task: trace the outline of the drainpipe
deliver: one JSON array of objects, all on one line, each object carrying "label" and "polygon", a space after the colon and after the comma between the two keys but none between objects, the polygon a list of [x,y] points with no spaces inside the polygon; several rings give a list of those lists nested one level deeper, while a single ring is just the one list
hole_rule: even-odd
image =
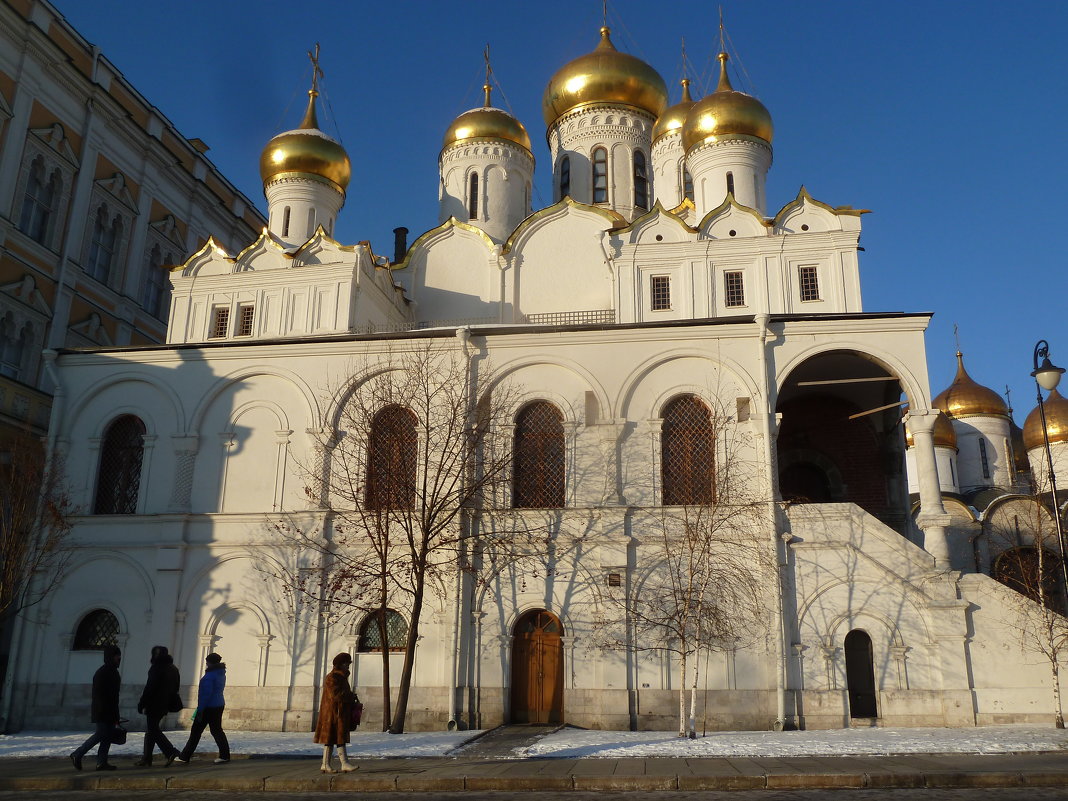
[{"label": "drainpipe", "polygon": [[[463,573],[457,564],[455,571],[456,576],[454,592],[452,640],[452,663],[450,673],[450,684],[448,722],[447,726],[450,731],[460,729],[459,712],[457,698],[460,681],[460,662],[459,651],[463,601]],[[471,405],[471,385],[473,369],[473,359],[470,346],[471,333],[469,327],[461,327],[456,330],[456,336],[466,362],[463,406],[469,419],[473,412]],[[472,525],[472,521],[468,518],[468,525]]]},{"label": "drainpipe", "polygon": [[[775,639],[776,655],[776,719],[774,725],[776,731],[787,729],[786,686],[787,682],[786,635],[787,624],[785,618],[784,589],[786,563],[785,552],[786,545],[778,535],[778,518],[775,498],[772,494],[768,502],[768,519],[776,555],[776,606],[778,625]],[[759,329],[758,368],[763,396],[763,441],[767,486],[770,495],[775,484],[774,467],[775,463],[772,446],[774,411],[771,405],[771,382],[768,372],[767,343],[770,332],[770,314],[759,314],[754,317]]]}]

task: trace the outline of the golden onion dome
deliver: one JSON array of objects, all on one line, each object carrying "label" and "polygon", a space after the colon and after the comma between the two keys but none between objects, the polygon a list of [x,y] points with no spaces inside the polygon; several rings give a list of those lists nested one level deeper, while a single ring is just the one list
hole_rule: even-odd
[{"label": "golden onion dome", "polygon": [[950,386],[934,398],[933,405],[949,416],[955,418],[974,416],[1009,416],[1006,401],[995,391],[979,384],[970,377],[964,367],[962,353],[957,351],[958,366],[957,373]]},{"label": "golden onion dome", "polygon": [[[1046,421],[1046,432],[1050,444],[1068,442],[1068,400],[1062,396],[1054,388],[1043,403]],[[1023,429],[1023,440],[1025,448],[1029,451],[1038,447],[1044,447],[1040,409],[1036,406],[1027,417]]]},{"label": "golden onion dome", "polygon": [[662,137],[680,130],[683,126],[687,116],[695,101],[692,100],[689,88],[690,81],[684,78],[681,82],[682,90],[682,98],[680,102],[666,109],[658,118],[653,129],[651,142],[655,142]]},{"label": "golden onion dome", "polygon": [[[936,418],[932,433],[934,447],[941,447],[957,449],[957,437],[951,421],[944,413],[940,412]],[[912,434],[906,421],[906,443],[907,447],[913,447],[914,443]]]},{"label": "golden onion dome", "polygon": [[602,26],[600,42],[594,51],[570,61],[557,71],[550,80],[543,95],[543,113],[546,125],[550,126],[569,111],[596,105],[619,105],[641,110],[655,117],[660,116],[667,104],[667,88],[662,78],[653,67],[635,56],[617,51],[610,39],[610,29]]},{"label": "golden onion dome", "polygon": [[267,143],[260,157],[260,174],[265,185],[276,179],[290,175],[316,178],[327,182],[339,191],[344,192],[351,178],[351,164],[347,153],[341,144],[319,129],[314,102],[319,93],[313,88],[309,93],[309,101],[307,110],[299,128],[278,134]]},{"label": "golden onion dome", "polygon": [[721,64],[719,82],[715,91],[693,105],[683,127],[683,143],[687,152],[695,146],[704,142],[725,139],[752,137],[770,144],[774,135],[771,115],[760,101],[748,94],[734,90],[727,74],[728,55],[722,51],[718,57]]},{"label": "golden onion dome", "polygon": [[1014,470],[1018,473],[1026,473],[1030,472],[1030,467],[1029,460],[1027,456],[1027,448],[1024,442],[1023,430],[1019,427],[1011,417],[1011,408],[1010,410],[1010,440],[1013,454]]},{"label": "golden onion dome", "polygon": [[495,139],[509,141],[531,152],[531,142],[526,130],[522,123],[506,111],[491,106],[491,86],[487,83],[483,88],[485,95],[484,106],[467,111],[456,118],[446,131],[443,143],[443,149],[462,141],[481,139]]}]

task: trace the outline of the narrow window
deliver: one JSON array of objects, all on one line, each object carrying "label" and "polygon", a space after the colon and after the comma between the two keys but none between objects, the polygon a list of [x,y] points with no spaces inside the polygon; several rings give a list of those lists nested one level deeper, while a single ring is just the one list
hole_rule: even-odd
[{"label": "narrow window", "polygon": [[173,258],[169,252],[166,256],[166,260],[159,246],[155,244],[151,249],[146,267],[142,304],[147,311],[154,316],[161,319],[164,308],[164,298],[167,273],[163,265],[171,263]]},{"label": "narrow window", "polygon": [[58,170],[54,171],[48,180],[45,176],[45,165],[42,157],[38,156],[31,164],[21,213],[19,227],[22,232],[39,243],[47,245],[48,234],[59,191],[59,177]]},{"label": "narrow window", "polygon": [[571,172],[569,156],[565,156],[561,159],[560,166],[560,199],[571,195]]},{"label": "narrow window", "polygon": [[253,304],[240,304],[238,307],[238,322],[236,336],[251,336],[253,332],[254,313],[255,309]]},{"label": "narrow window", "polygon": [[72,650],[102,650],[109,645],[117,645],[119,629],[118,621],[114,614],[107,610],[97,609],[87,614],[79,623],[74,636]]},{"label": "narrow window", "polygon": [[646,160],[643,152],[637,149],[634,153],[633,173],[634,177],[634,204],[636,208],[648,209],[648,181],[646,167]]},{"label": "narrow window", "polygon": [[670,284],[670,276],[652,276],[650,280],[650,307],[652,311],[665,310],[671,309]]},{"label": "narrow window", "polygon": [[563,508],[565,499],[565,447],[562,415],[554,405],[545,401],[535,401],[524,407],[517,416],[515,428],[513,487],[513,507],[518,508]]},{"label": "narrow window", "polygon": [[726,271],[724,274],[724,294],[726,307],[740,307],[745,305],[744,284],[743,271]]},{"label": "narrow window", "polygon": [[291,215],[291,210],[288,206],[283,209],[282,234],[283,237],[288,237],[289,235]]},{"label": "narrow window", "polygon": [[411,411],[399,405],[389,405],[378,411],[372,421],[369,444],[367,491],[367,507],[372,510],[413,509],[416,493],[417,419]]},{"label": "narrow window", "polygon": [[[357,651],[363,653],[377,652],[381,653],[384,648],[390,652],[404,652],[406,648],[408,626],[403,616],[394,610],[386,608],[374,611],[366,616],[360,625],[358,637]],[[383,637],[383,627],[385,632]]]},{"label": "narrow window", "polygon": [[310,208],[308,212],[308,219],[306,231],[307,237],[310,238],[314,233],[316,229],[316,212],[314,208]]},{"label": "narrow window", "polygon": [[735,186],[734,177],[732,172],[726,172],[726,185],[727,193],[733,196],[735,192]]},{"label": "narrow window", "polygon": [[106,430],[101,447],[94,510],[94,514],[135,514],[136,510],[142,469],[145,427],[140,419],[132,415],[124,415],[115,419]]},{"label": "narrow window", "polygon": [[230,308],[226,306],[218,306],[213,309],[211,327],[209,334],[209,338],[213,339],[224,338],[227,336],[230,313]]},{"label": "narrow window", "polygon": [[955,460],[951,458],[949,463],[951,476],[951,481],[954,486],[957,484],[957,481],[955,473]]},{"label": "narrow window", "polygon": [[682,182],[683,186],[683,192],[684,198],[694,201],[694,188],[692,176],[685,166],[683,168],[683,178]]},{"label": "narrow window", "polygon": [[820,300],[820,296],[818,278],[817,267],[810,265],[799,266],[800,301],[816,301]]},{"label": "narrow window", "polygon": [[607,153],[606,149],[602,147],[594,148],[592,155],[593,203],[606,203],[608,200],[608,186]]},{"label": "narrow window", "polygon": [[117,217],[109,222],[108,217],[108,209],[102,205],[98,210],[94,223],[86,268],[86,272],[93,278],[102,283],[107,283],[109,276],[117,244],[121,231],[121,222]]},{"label": "narrow window", "polygon": [[477,173],[471,173],[469,180],[468,210],[469,220],[478,220],[478,207],[479,185],[478,177]]},{"label": "narrow window", "polygon": [[674,399],[665,406],[662,414],[661,445],[662,501],[664,505],[701,504],[714,502],[714,434],[710,411],[702,400],[693,395],[684,395]]},{"label": "narrow window", "polygon": [[982,470],[983,478],[990,479],[990,470],[986,444],[985,439],[981,438],[979,440],[979,448]]},{"label": "narrow window", "polygon": [[29,330],[24,328],[21,334],[17,333],[14,321],[9,314],[0,326],[0,374],[15,379],[20,378],[29,336]]}]

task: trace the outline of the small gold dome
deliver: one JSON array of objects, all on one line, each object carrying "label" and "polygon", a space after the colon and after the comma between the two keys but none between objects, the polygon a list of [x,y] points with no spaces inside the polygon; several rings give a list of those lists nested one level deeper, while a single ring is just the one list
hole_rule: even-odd
[{"label": "small gold dome", "polygon": [[678,131],[683,127],[687,116],[695,101],[692,100],[689,88],[690,81],[684,78],[681,82],[682,88],[682,98],[680,102],[666,109],[657,120],[653,129],[652,138],[653,143],[665,135]]},{"label": "small gold dome", "polygon": [[964,369],[962,352],[957,352],[958,366],[957,373],[950,386],[934,398],[933,405],[951,417],[958,418],[973,416],[1009,416],[1005,400],[996,392],[975,382]]},{"label": "small gold dome", "polygon": [[719,82],[715,91],[693,105],[683,127],[683,143],[687,152],[697,145],[710,140],[752,137],[771,144],[773,136],[773,126],[771,116],[766,107],[758,100],[750,95],[733,90],[728,76],[726,65],[728,58],[727,53],[720,53],[718,57],[721,65]]},{"label": "small gold dome", "polygon": [[309,104],[300,128],[278,134],[267,143],[260,157],[260,174],[265,185],[276,179],[289,174],[308,176],[324,180],[343,193],[351,179],[351,162],[342,145],[319,129],[315,109],[315,102],[318,92],[313,89],[309,93]]},{"label": "small gold dome", "polygon": [[467,111],[456,118],[446,131],[443,143],[443,149],[458,142],[477,139],[496,139],[509,141],[531,151],[531,141],[524,126],[517,119],[507,112],[491,105],[490,94],[490,84],[483,86],[485,94],[484,106]]},{"label": "small gold dome", "polygon": [[[1068,400],[1062,396],[1055,389],[1050,391],[1044,403],[1046,422],[1046,431],[1050,444],[1068,442]],[[1023,429],[1023,439],[1025,448],[1029,451],[1035,448],[1044,447],[1040,411],[1037,405],[1027,417]]]},{"label": "small gold dome", "polygon": [[658,117],[667,106],[667,88],[662,78],[652,66],[634,56],[617,51],[611,41],[609,28],[602,26],[600,42],[594,51],[570,61],[556,72],[547,85],[543,97],[543,113],[546,125],[550,126],[567,112],[588,106],[605,104],[620,105],[637,109]]},{"label": "small gold dome", "polygon": [[1027,448],[1024,442],[1023,430],[1011,419],[1011,409],[1010,412],[1010,440],[1013,454],[1014,468],[1015,472],[1020,473],[1026,473],[1030,472],[1030,465],[1027,453]]},{"label": "small gold dome", "polygon": [[[957,449],[957,438],[951,421],[944,413],[939,412],[934,425],[932,434],[934,447],[941,447]],[[906,447],[913,447],[914,443],[912,434],[906,422]]]}]

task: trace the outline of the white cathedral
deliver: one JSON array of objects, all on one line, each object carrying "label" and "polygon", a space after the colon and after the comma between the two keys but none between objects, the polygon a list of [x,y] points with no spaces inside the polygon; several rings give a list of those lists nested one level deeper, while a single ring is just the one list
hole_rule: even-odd
[{"label": "white cathedral", "polygon": [[[354,654],[353,679],[376,726],[385,646],[359,617],[321,629],[295,621],[256,565],[280,546],[271,521],[286,513],[324,514],[309,503],[302,471],[337,425],[339,391],[384,355],[424,344],[479,354],[516,393],[508,429],[518,448],[528,426],[554,441],[540,468],[559,487],[528,503],[511,496],[516,516],[556,512],[554,536],[587,531],[581,557],[563,549],[545,569],[482,591],[456,580],[428,598],[421,625],[408,719],[409,728],[486,728],[506,722],[544,720],[597,728],[670,729],[677,723],[679,681],[670,653],[601,651],[593,633],[602,584],[639,587],[650,564],[648,529],[666,507],[689,502],[675,484],[702,457],[674,453],[687,410],[724,409],[775,502],[756,536],[767,549],[769,613],[757,638],[704,658],[700,702],[708,729],[835,728],[853,725],[964,726],[1054,719],[1049,660],[1021,644],[1021,633],[1042,608],[1013,587],[1004,553],[1041,550],[1049,566],[1059,558],[1032,534],[1052,524],[1051,508],[1029,488],[1043,479],[1044,440],[1037,416],[1016,429],[1004,401],[960,370],[952,386],[932,399],[923,345],[930,314],[864,311],[858,267],[861,210],[818,201],[805,191],[770,211],[765,188],[773,154],[773,120],[761,101],[732,87],[723,53],[717,90],[695,102],[683,80],[681,102],[668,106],[668,87],[650,64],[616,49],[605,27],[595,48],[561,67],[547,83],[543,106],[555,203],[531,210],[535,157],[524,124],[486,100],[448,125],[439,159],[440,224],[406,244],[400,231],[393,259],[331,238],[351,174],[346,150],[318,127],[314,83],[303,124],[268,141],[260,160],[270,226],[241,252],[229,254],[213,240],[170,272],[173,288],[166,345],[45,352],[56,390],[48,446],[65,463],[76,505],[74,566],[60,588],[24,620],[15,638],[13,718],[18,726],[67,727],[86,719],[88,686],[104,641],[120,643],[131,701],[141,659],[155,643],[170,647],[187,685],[195,683],[205,654],[217,650],[228,664],[228,727],[310,731],[322,672],[338,650]],[[1068,402],[1054,393],[1045,407],[1057,473],[1068,487]],[[518,640],[533,631],[553,667],[531,671]],[[1066,588],[1055,574],[1050,596],[1062,605]]]}]

